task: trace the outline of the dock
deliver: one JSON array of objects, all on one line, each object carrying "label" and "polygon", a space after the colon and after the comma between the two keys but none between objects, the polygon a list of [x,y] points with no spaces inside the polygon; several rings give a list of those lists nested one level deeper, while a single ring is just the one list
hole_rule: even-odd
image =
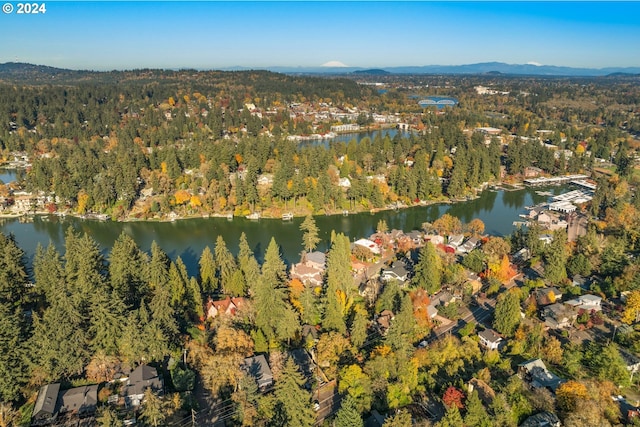
[{"label": "dock", "polygon": [[542,177],[526,179],[523,181],[526,186],[534,186],[557,185],[574,181],[586,180],[588,177],[587,175],[577,174],[572,175],[550,177]]}]

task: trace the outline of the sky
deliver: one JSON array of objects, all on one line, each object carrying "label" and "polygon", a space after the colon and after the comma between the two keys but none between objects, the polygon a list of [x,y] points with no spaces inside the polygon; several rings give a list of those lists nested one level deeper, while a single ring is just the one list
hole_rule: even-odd
[{"label": "sky", "polygon": [[46,13],[17,14],[18,2],[1,0],[4,13],[0,13],[0,62],[23,62],[72,69],[103,70],[147,68],[170,68],[222,69],[230,67],[314,67],[335,62],[355,67],[378,67],[467,64],[496,61],[514,64],[531,63],[549,65],[592,68],[640,66],[640,2],[551,1],[531,2],[491,2],[423,1],[401,2],[363,1],[349,2],[335,1],[233,2],[211,1],[186,2],[170,1],[117,1],[107,2],[85,1],[45,1]]}]

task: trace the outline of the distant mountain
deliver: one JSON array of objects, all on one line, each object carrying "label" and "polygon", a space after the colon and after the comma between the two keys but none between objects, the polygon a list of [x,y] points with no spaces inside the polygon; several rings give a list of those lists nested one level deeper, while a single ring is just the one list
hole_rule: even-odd
[{"label": "distant mountain", "polygon": [[[219,71],[235,71],[266,70],[279,73],[299,75],[312,74],[339,75],[362,75],[381,76],[391,74],[443,74],[510,75],[549,76],[590,76],[594,77],[605,76],[631,76],[640,74],[640,67],[611,67],[598,69],[529,64],[509,64],[498,62],[476,63],[478,64],[454,65],[404,66],[377,68],[316,66],[318,67],[247,67],[241,66],[222,68],[218,68]],[[98,72],[62,69],[41,65],[8,62],[0,65],[0,80],[39,84],[53,82],[61,83],[83,80],[115,81],[126,75],[134,75],[142,70]],[[144,70],[151,73],[150,78],[158,74],[170,74],[176,70]]]},{"label": "distant mountain", "polygon": [[384,69],[397,74],[496,74],[546,76],[605,76],[614,73],[636,74],[640,72],[640,67],[630,67],[626,68],[618,67],[612,67],[599,69],[589,68],[578,68],[547,65],[523,64],[509,64],[498,62],[481,63],[462,65],[441,65],[392,67]]},{"label": "distant mountain", "polygon": [[391,74],[390,72],[382,69],[367,69],[365,70],[357,70],[353,72],[353,74],[372,75],[387,75]]}]

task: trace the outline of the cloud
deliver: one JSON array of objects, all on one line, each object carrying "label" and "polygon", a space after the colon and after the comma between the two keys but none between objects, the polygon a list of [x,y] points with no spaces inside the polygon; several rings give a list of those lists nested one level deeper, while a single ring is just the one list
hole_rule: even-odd
[{"label": "cloud", "polygon": [[324,67],[346,67],[348,66],[339,61],[330,61],[323,64],[321,65]]},{"label": "cloud", "polygon": [[533,61],[529,61],[531,62],[527,62],[528,65],[540,66],[544,65],[543,64]]}]

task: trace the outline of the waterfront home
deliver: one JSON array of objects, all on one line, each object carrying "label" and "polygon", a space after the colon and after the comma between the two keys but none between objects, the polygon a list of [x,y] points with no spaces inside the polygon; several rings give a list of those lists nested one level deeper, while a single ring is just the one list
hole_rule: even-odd
[{"label": "waterfront home", "polygon": [[458,252],[465,253],[471,252],[473,249],[477,248],[480,244],[480,243],[479,239],[475,237],[471,237],[461,245],[457,248]]},{"label": "waterfront home", "polygon": [[362,238],[354,242],[354,245],[357,246],[362,247],[368,250],[373,254],[376,255],[380,255],[381,251],[380,252],[380,247],[374,242],[368,239],[366,239]]},{"label": "waterfront home", "polygon": [[452,247],[457,248],[463,243],[464,239],[464,235],[460,234],[456,234],[458,235],[450,235],[448,239],[448,245]]}]

